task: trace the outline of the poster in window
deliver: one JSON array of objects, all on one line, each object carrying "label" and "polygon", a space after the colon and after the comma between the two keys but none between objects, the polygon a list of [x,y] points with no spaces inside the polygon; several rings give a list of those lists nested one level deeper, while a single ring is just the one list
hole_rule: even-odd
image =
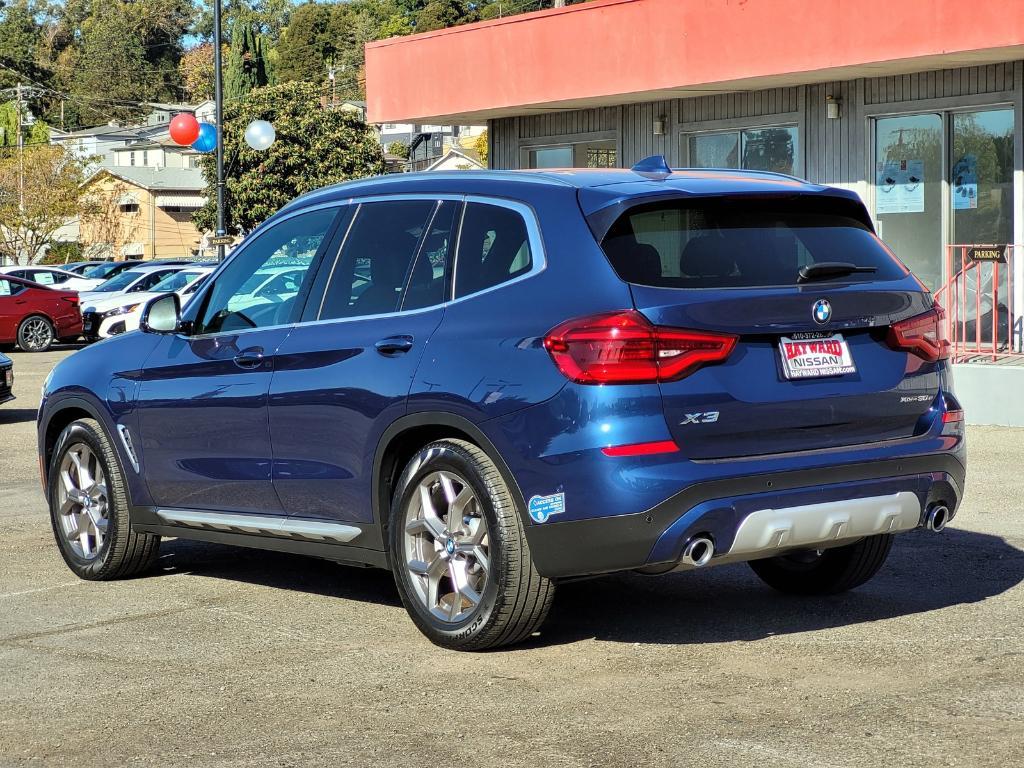
[{"label": "poster in window", "polygon": [[916,213],[924,212],[924,164],[922,160],[879,161],[876,168],[876,214]]},{"label": "poster in window", "polygon": [[977,159],[975,155],[967,154],[955,163],[952,169],[952,186],[953,210],[961,210],[976,209],[978,205]]}]

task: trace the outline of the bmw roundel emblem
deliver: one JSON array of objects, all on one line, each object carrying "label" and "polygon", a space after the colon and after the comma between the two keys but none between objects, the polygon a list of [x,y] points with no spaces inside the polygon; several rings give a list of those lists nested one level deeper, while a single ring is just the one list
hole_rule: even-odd
[{"label": "bmw roundel emblem", "polygon": [[832,312],[831,303],[825,299],[820,299],[813,304],[812,313],[814,320],[819,324],[825,324],[830,320]]}]

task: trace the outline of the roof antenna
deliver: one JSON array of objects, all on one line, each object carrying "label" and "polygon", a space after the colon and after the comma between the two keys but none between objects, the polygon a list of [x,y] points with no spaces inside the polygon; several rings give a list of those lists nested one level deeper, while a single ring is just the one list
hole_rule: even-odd
[{"label": "roof antenna", "polygon": [[663,155],[655,155],[646,158],[640,161],[633,166],[631,170],[639,175],[652,180],[663,180],[667,178],[672,174],[672,170]]}]

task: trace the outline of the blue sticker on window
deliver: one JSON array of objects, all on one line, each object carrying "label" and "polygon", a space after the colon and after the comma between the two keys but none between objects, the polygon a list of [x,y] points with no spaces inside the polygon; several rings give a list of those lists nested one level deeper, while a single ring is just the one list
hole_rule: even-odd
[{"label": "blue sticker on window", "polygon": [[530,518],[537,523],[545,523],[552,515],[564,513],[565,509],[565,498],[564,493],[558,493],[545,496],[540,496],[536,495],[530,498],[528,506]]}]

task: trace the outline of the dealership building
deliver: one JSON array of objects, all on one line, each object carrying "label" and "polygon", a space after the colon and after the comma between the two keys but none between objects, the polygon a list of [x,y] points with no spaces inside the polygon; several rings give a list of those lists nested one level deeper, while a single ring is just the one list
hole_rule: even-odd
[{"label": "dealership building", "polygon": [[486,124],[489,129],[489,165],[493,168],[629,167],[646,156],[663,154],[673,167],[711,167],[776,171],[856,191],[868,207],[880,234],[946,307],[956,362],[956,382],[971,422],[1024,425],[1024,358],[1020,355],[1024,301],[1024,0],[594,0],[586,3],[371,43],[366,48],[368,119],[375,123]]}]

